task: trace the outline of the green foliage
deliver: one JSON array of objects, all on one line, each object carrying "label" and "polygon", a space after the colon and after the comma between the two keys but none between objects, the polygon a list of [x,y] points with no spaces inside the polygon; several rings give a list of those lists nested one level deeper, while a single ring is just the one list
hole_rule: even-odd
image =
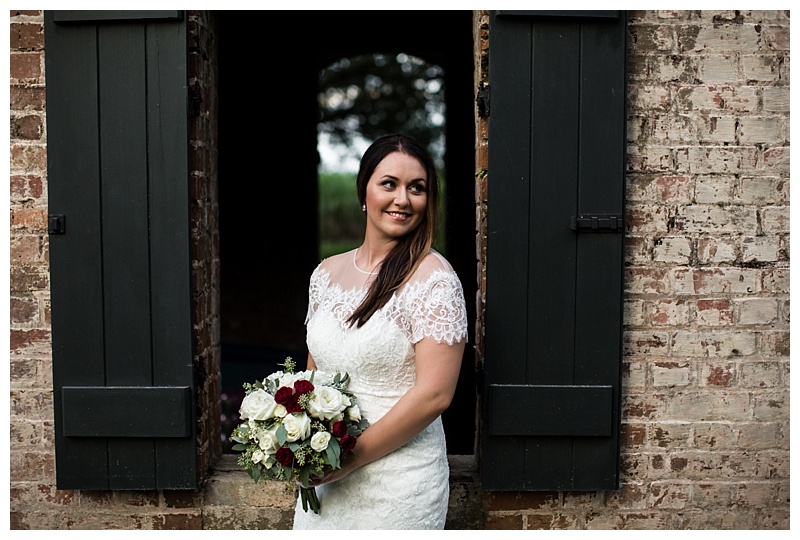
[{"label": "green foliage", "polygon": [[364,231],[364,216],[358,201],[355,180],[357,175],[350,173],[322,173],[319,178],[320,244],[320,257],[322,258],[357,247],[362,242]]},{"label": "green foliage", "polygon": [[400,132],[412,136],[431,151],[437,164],[441,165],[443,157],[445,98],[444,69],[440,66],[427,63],[423,59],[403,53],[392,55],[375,53],[340,59],[320,72],[320,92],[318,98],[322,116],[319,126],[321,131],[329,133],[331,140],[353,150],[353,140],[359,135],[370,142],[383,135]]}]

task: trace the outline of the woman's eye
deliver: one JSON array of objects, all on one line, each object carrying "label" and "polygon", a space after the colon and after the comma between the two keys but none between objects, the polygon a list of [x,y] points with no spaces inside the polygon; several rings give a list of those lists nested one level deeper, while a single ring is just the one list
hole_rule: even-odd
[{"label": "woman's eye", "polygon": [[386,188],[393,188],[394,186],[394,182],[389,180],[386,180],[381,183],[382,186]]},{"label": "woman's eye", "polygon": [[410,189],[413,193],[418,194],[425,192],[425,187],[421,184],[413,184],[410,188]]}]

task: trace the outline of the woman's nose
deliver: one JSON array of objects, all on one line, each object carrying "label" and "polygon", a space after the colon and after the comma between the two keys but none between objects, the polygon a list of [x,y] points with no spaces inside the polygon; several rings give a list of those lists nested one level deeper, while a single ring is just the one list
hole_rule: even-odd
[{"label": "woman's nose", "polygon": [[397,191],[395,198],[395,203],[399,206],[403,206],[407,205],[408,201],[408,195],[406,190],[402,189]]}]

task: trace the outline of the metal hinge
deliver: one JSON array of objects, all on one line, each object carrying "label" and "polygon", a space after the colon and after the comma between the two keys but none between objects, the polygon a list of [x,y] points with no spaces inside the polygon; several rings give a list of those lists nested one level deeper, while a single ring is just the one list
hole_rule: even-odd
[{"label": "metal hinge", "polygon": [[624,228],[624,221],[622,215],[618,214],[592,214],[584,215],[572,216],[570,222],[570,228],[577,232],[622,232]]},{"label": "metal hinge", "polygon": [[490,86],[481,81],[479,85],[476,100],[479,117],[489,117],[490,111]]},{"label": "metal hinge", "polygon": [[48,234],[65,234],[65,214],[50,214],[48,217]]}]

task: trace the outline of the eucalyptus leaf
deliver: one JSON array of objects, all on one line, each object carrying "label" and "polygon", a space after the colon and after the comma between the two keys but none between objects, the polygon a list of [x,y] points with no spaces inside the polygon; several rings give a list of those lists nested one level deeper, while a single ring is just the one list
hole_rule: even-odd
[{"label": "eucalyptus leaf", "polygon": [[276,431],[275,435],[278,440],[279,444],[282,445],[286,443],[287,439],[287,431],[285,427],[281,424]]}]

